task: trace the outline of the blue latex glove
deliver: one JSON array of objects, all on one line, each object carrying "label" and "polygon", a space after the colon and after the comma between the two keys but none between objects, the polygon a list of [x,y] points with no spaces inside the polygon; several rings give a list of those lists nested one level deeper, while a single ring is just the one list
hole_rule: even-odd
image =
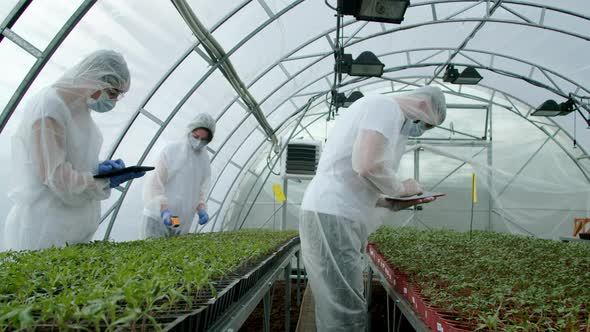
[{"label": "blue latex glove", "polygon": [[199,221],[199,225],[203,225],[207,223],[209,221],[209,217],[207,213],[204,209],[202,209],[198,211]]},{"label": "blue latex glove", "polygon": [[125,166],[124,162],[120,159],[116,159],[118,160],[107,160],[100,163],[99,162],[98,169],[98,174],[108,173],[109,172],[120,169],[123,169]]},{"label": "blue latex glove", "polygon": [[131,172],[129,173],[123,174],[110,177],[110,188],[114,188],[120,185],[120,184],[136,178],[139,178],[145,175],[145,172]]},{"label": "blue latex glove", "polygon": [[166,226],[171,227],[172,225],[171,216],[172,218],[173,214],[169,209],[165,209],[165,210],[161,212],[161,217],[162,223]]}]

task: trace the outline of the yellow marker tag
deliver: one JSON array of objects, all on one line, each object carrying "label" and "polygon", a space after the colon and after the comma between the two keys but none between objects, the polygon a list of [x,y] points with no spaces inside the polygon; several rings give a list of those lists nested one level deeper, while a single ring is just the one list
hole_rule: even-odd
[{"label": "yellow marker tag", "polygon": [[285,201],[286,199],[286,198],[283,192],[280,184],[277,184],[273,185],[273,191],[277,202],[281,203]]},{"label": "yellow marker tag", "polygon": [[474,172],[472,175],[472,199],[473,203],[477,203],[477,196],[476,179],[476,175]]}]

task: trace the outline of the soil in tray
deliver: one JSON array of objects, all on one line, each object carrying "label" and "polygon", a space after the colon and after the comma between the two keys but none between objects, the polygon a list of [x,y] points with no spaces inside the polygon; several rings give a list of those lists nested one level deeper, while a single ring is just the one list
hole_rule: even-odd
[{"label": "soil in tray", "polygon": [[[371,324],[373,331],[387,331],[386,309],[387,311],[386,302],[387,294],[385,290],[378,281],[374,281],[372,287],[372,304],[370,309],[371,313]],[[284,295],[285,289],[283,281],[277,281],[275,285],[273,296],[270,326],[270,331],[284,331]],[[239,330],[241,332],[256,332],[263,331],[263,303],[262,300],[243,325]],[[291,314],[290,331],[295,331],[299,315],[299,309],[296,302],[296,281],[293,280],[291,290]],[[301,298],[305,290],[305,283],[301,282]],[[413,331],[410,326],[410,329],[399,331]]]}]

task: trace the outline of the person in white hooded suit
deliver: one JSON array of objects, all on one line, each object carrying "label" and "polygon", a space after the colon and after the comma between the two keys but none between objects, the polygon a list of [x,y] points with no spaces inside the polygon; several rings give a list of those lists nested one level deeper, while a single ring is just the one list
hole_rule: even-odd
[{"label": "person in white hooded suit", "polygon": [[404,204],[389,200],[384,197],[409,196],[421,193],[423,189],[419,183],[412,179],[402,181],[395,176],[409,136],[420,136],[424,131],[442,123],[447,115],[444,95],[439,88],[426,86],[407,93],[390,96],[375,95],[362,97],[338,118],[327,141],[318,166],[318,171],[307,188],[302,202],[300,220],[300,232],[303,260],[315,302],[317,331],[366,331],[366,303],[363,294],[363,254],[368,238],[367,225],[376,206],[388,208],[395,211],[408,207],[413,204],[432,202],[432,198]]},{"label": "person in white hooded suit", "polygon": [[27,103],[20,126],[12,139],[11,147],[13,171],[13,185],[8,197],[15,203],[7,216],[3,234],[5,249],[19,250],[26,249],[40,249],[90,241],[98,227],[100,219],[100,201],[110,197],[110,189],[134,178],[144,176],[143,172],[126,174],[104,179],[94,179],[94,175],[120,169],[125,166],[122,160],[109,160],[98,163],[103,136],[91,116],[91,110],[102,113],[111,111],[130,86],[130,74],[123,56],[116,52],[108,50],[99,50],[91,54],[69,70],[52,85],[42,90]]},{"label": "person in white hooded suit", "polygon": [[[170,144],[163,148],[158,157],[155,171],[148,175],[145,182],[143,191],[144,207],[142,238],[153,238],[184,234],[187,234],[190,230],[193,218],[198,214],[200,226],[206,224],[209,220],[205,202],[210,183],[211,173],[210,159],[206,146],[213,138],[215,130],[215,120],[208,113],[199,113],[188,125],[186,135],[181,141]],[[180,223],[179,227],[174,227],[171,217],[178,217]]]}]

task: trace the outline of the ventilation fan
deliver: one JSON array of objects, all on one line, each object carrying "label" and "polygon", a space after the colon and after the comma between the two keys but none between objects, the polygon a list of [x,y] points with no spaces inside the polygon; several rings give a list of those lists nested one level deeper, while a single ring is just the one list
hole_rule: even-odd
[{"label": "ventilation fan", "polygon": [[281,158],[281,176],[285,178],[294,179],[311,179],[316,173],[321,153],[321,141],[298,139],[292,139],[289,142]]}]

